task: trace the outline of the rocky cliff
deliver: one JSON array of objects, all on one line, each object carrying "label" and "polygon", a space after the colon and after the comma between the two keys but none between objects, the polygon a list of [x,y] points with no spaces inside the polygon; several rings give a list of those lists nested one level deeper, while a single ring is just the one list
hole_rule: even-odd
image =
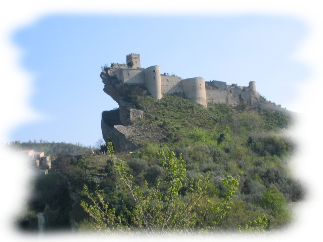
[{"label": "rocky cliff", "polygon": [[104,111],[102,114],[101,124],[102,134],[105,142],[112,142],[116,152],[130,151],[136,149],[141,142],[158,142],[166,137],[163,129],[157,127],[153,127],[149,124],[138,123],[137,120],[143,119],[145,114],[143,110],[136,109],[133,100],[134,96],[147,94],[147,90],[141,86],[125,86],[113,75],[109,74],[103,70],[101,74],[102,81],[105,85],[103,90],[117,102],[120,108],[109,111]]}]

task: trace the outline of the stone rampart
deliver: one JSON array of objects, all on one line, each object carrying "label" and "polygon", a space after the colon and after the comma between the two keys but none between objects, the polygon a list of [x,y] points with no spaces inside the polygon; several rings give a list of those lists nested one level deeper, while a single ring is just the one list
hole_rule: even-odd
[{"label": "stone rampart", "polygon": [[207,83],[209,84],[209,85],[216,88],[226,90],[227,87],[226,82],[218,81],[212,81]]},{"label": "stone rampart", "polygon": [[161,89],[162,93],[168,94],[177,93],[182,93],[183,91],[182,81],[180,77],[174,76],[161,75]]},{"label": "stone rampart", "polygon": [[249,82],[249,86],[245,87],[237,86],[236,84],[228,85],[224,82],[216,81],[206,82],[207,102],[210,103],[226,103],[230,105],[236,105],[240,103],[245,103],[251,105],[257,103],[258,95],[256,90],[256,86],[255,82]]},{"label": "stone rampart", "polygon": [[206,99],[205,81],[204,79],[200,77],[195,77],[197,78],[191,78],[182,80],[183,89],[185,97],[193,101],[194,102],[206,107],[207,106]]},{"label": "stone rampart", "polygon": [[207,104],[208,103],[227,103],[228,94],[226,89],[206,89]]},{"label": "stone rampart", "polygon": [[125,84],[144,84],[144,74],[142,70],[140,69],[119,69],[117,72],[117,78],[123,82]]},{"label": "stone rampart", "polygon": [[152,66],[150,67],[149,67],[144,70],[145,76],[145,86],[152,97],[156,98],[157,99],[162,99],[161,82],[160,67],[158,66]]},{"label": "stone rampart", "polygon": [[[152,66],[145,69],[140,67],[140,55],[131,53],[126,58],[127,64],[131,64],[133,65],[119,64],[112,64],[110,68],[108,68],[108,74],[111,78],[111,83],[114,75],[121,85],[142,85],[147,89],[151,96],[157,99],[161,99],[164,94],[183,93],[187,98],[196,103],[207,106],[207,103],[226,103],[232,105],[236,105],[243,102],[252,105],[258,102],[258,94],[256,90],[256,83],[253,81],[249,82],[249,86],[245,87],[240,87],[235,84],[228,85],[224,82],[214,80],[206,83],[204,79],[200,77],[184,79],[184,80],[174,75],[170,76],[165,74],[161,75],[159,66]],[[110,89],[105,88],[104,90],[116,100],[119,99],[113,94],[114,88],[109,86],[105,77],[107,76],[101,74],[103,81]]]},{"label": "stone rampart", "polygon": [[129,67],[125,64],[113,63],[111,64],[111,68],[116,68],[114,69],[123,68],[127,68]]}]

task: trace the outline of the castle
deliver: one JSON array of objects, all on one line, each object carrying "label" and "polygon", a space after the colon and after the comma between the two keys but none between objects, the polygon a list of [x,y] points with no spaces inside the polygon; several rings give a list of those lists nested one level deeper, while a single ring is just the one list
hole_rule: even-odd
[{"label": "castle", "polygon": [[[112,63],[110,67],[104,68],[101,74],[101,78],[106,85],[108,84],[105,76],[115,77],[121,85],[140,85],[145,87],[152,97],[160,100],[164,94],[170,94],[179,93],[188,99],[203,106],[207,107],[207,103],[226,103],[230,105],[236,105],[242,103],[253,105],[258,102],[259,96],[256,90],[256,84],[253,80],[249,82],[249,86],[245,87],[237,86],[236,84],[228,85],[224,82],[218,81],[214,81],[206,82],[202,77],[198,77],[183,79],[174,75],[161,74],[161,69],[157,65],[146,68],[141,68],[140,61],[140,55],[132,53],[126,56],[126,64],[120,64]],[[106,88],[103,90],[115,99],[111,93]]]},{"label": "castle", "polygon": [[113,98],[118,104],[120,108],[113,110],[102,112],[101,126],[102,134],[105,142],[113,142],[116,152],[127,151],[136,149],[141,141],[153,142],[157,142],[166,138],[165,133],[158,127],[153,128],[148,125],[142,127],[136,126],[136,120],[144,118],[145,114],[143,110],[135,109],[132,102],[128,98],[127,94],[129,87],[133,86],[132,90],[136,92],[136,87],[140,86],[147,90],[153,98],[160,99],[167,94],[179,94],[192,101],[205,107],[212,103],[225,103],[231,105],[245,104],[250,105],[257,105],[261,103],[261,96],[257,93],[255,82],[250,82],[248,87],[241,87],[234,84],[228,86],[225,82],[215,81],[206,82],[202,77],[198,77],[183,79],[174,75],[162,74],[159,66],[153,66],[146,68],[142,68],[140,64],[140,54],[133,54],[126,55],[126,64],[112,63],[110,67],[107,66],[103,67],[100,76],[104,85],[104,92]]}]

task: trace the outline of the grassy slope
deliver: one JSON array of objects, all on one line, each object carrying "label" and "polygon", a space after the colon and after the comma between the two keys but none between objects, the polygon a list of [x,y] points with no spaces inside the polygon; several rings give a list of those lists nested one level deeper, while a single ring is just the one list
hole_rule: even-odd
[{"label": "grassy slope", "polygon": [[247,198],[251,192],[248,187],[258,184],[267,188],[270,184],[275,184],[284,195],[288,201],[320,201],[323,196],[322,180],[323,176],[323,120],[314,117],[297,115],[286,111],[244,106],[232,107],[222,104],[211,105],[206,109],[178,96],[167,96],[158,101],[146,96],[142,96],[137,98],[137,107],[141,108],[146,111],[146,118],[140,122],[147,122],[164,128],[168,133],[168,139],[156,144],[142,144],[145,148],[140,152],[136,153],[137,158],[141,158],[152,163],[156,162],[154,151],[165,146],[183,154],[192,176],[209,171],[214,179],[222,175],[229,174],[237,175],[242,174],[241,194]]},{"label": "grassy slope", "polygon": [[[222,190],[221,179],[228,175],[240,176],[240,182],[231,211],[219,226],[225,229],[235,229],[239,226],[255,219],[261,214],[265,214],[270,220],[270,228],[277,228],[287,224],[290,219],[290,215],[286,209],[286,202],[297,201],[303,197],[304,193],[299,183],[292,178],[288,170],[288,161],[292,154],[294,147],[293,142],[283,137],[283,130],[289,127],[292,118],[286,112],[261,109],[257,107],[239,106],[234,108],[224,104],[209,105],[207,109],[178,96],[166,96],[160,100],[156,100],[146,95],[139,95],[131,98],[135,107],[145,111],[145,119],[137,121],[136,126],[148,123],[153,127],[161,127],[167,134],[167,138],[157,143],[142,142],[141,148],[132,153],[117,154],[117,160],[125,160],[128,171],[134,176],[134,182],[140,186],[146,179],[150,185],[155,184],[157,179],[163,179],[163,171],[160,166],[156,155],[156,151],[163,148],[169,148],[178,154],[182,154],[186,163],[187,173],[190,178],[195,178],[209,174],[211,183],[208,189],[210,199],[216,200],[221,198]],[[74,157],[62,157],[55,162],[61,164],[59,172],[69,179],[71,190],[83,200],[87,199],[83,195],[82,188],[85,183],[92,192],[98,188],[104,190],[106,200],[111,207],[115,207],[117,211],[121,211],[124,203],[131,210],[132,203],[129,193],[118,185],[118,177],[115,172],[109,156],[98,153]],[[85,217],[80,206],[76,205],[73,210],[74,218],[80,227],[88,227],[92,224],[88,220],[82,222]],[[267,203],[274,198],[275,204]]]}]

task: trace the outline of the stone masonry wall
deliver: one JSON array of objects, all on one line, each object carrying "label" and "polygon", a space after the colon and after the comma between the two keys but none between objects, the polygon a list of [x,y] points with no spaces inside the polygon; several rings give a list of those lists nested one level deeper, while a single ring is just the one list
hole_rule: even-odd
[{"label": "stone masonry wall", "polygon": [[158,66],[152,66],[150,67],[149,67],[144,70],[145,74],[145,86],[150,94],[150,95],[156,99],[162,99],[161,82],[160,67]]},{"label": "stone masonry wall", "polygon": [[182,93],[183,91],[183,87],[181,81],[182,81],[180,77],[174,76],[161,75],[161,83],[162,93],[172,94],[173,93]]},{"label": "stone masonry wall", "polygon": [[144,84],[144,73],[142,69],[119,69],[117,73],[117,75],[118,79],[123,81],[124,84]]},{"label": "stone masonry wall", "polygon": [[[114,64],[109,68],[108,74],[115,75],[120,84],[140,85],[144,85],[152,97],[157,99],[161,99],[163,94],[182,93],[189,99],[194,102],[207,107],[207,103],[226,103],[232,105],[236,105],[242,102],[252,105],[257,102],[258,96],[256,89],[256,82],[251,81],[247,87],[240,87],[234,84],[228,86],[225,82],[217,81],[213,81],[205,83],[204,79],[200,77],[185,79],[183,80],[179,77],[175,76],[161,75],[159,66],[152,66],[145,69],[140,67],[140,54],[131,54],[127,56],[127,61],[137,61],[136,67],[137,69],[128,67],[124,64]],[[107,85],[104,79],[103,82]],[[115,101],[118,98],[114,97]],[[110,90],[111,95],[113,95]]]},{"label": "stone masonry wall", "polygon": [[206,98],[205,81],[204,79],[200,77],[195,77],[197,78],[191,78],[183,80],[182,81],[183,89],[185,96],[186,97],[194,102],[206,107],[207,105]]}]

